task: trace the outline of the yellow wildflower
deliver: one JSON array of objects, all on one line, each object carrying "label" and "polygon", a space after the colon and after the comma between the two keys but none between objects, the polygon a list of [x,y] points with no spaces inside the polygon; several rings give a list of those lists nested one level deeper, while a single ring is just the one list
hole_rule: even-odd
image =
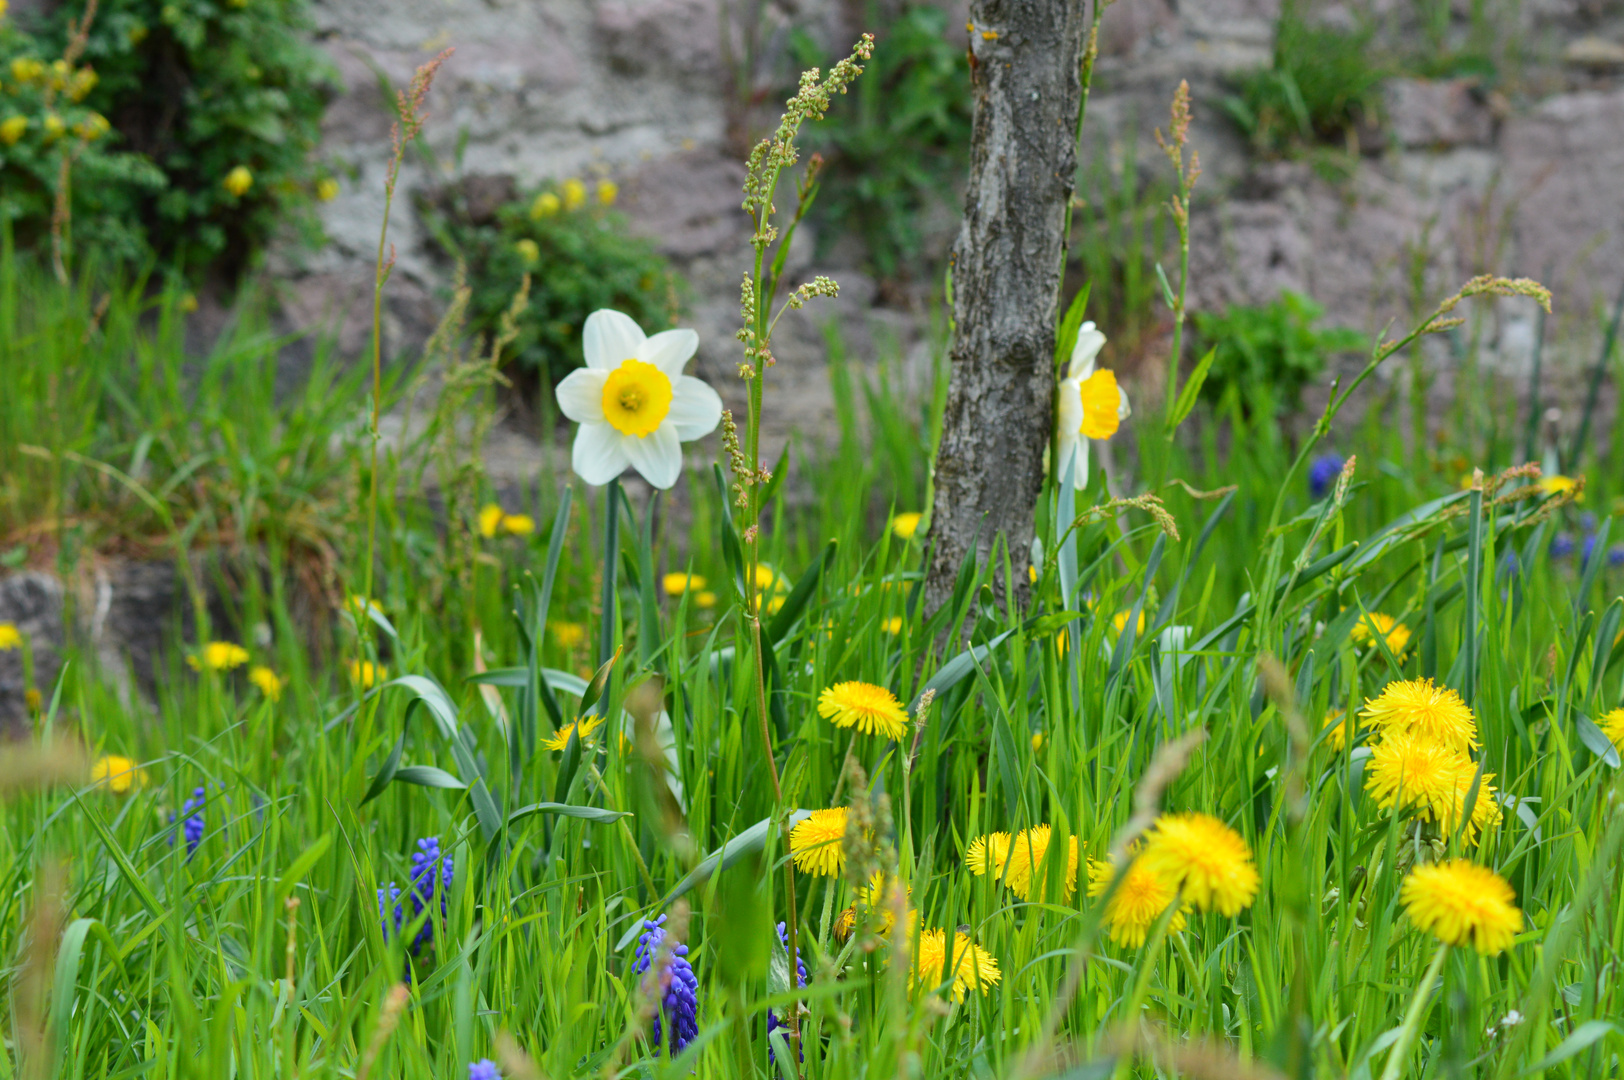
[{"label": "yellow wildflower", "polygon": [[495,537],[500,525],[504,513],[501,507],[493,502],[483,506],[478,513],[478,527],[480,535],[487,539]]},{"label": "yellow wildflower", "polygon": [[1139,861],[1150,871],[1176,886],[1188,902],[1202,910],[1216,910],[1231,917],[1252,903],[1261,881],[1248,846],[1240,834],[1218,819],[1199,813],[1176,813],[1160,816],[1148,835]]},{"label": "yellow wildflower", "polygon": [[681,572],[672,572],[664,575],[662,579],[662,586],[666,594],[670,596],[680,596],[692,590],[703,590],[707,583],[706,579],[700,575]]},{"label": "yellow wildflower", "polygon": [[1425,742],[1440,744],[1465,754],[1478,745],[1476,725],[1472,711],[1454,689],[1435,685],[1430,678],[1390,682],[1376,698],[1367,700],[1359,715],[1384,737],[1401,734],[1413,734]]},{"label": "yellow wildflower", "polygon": [[525,237],[515,242],[514,251],[526,265],[532,266],[539,262],[541,256],[539,245],[532,239]]},{"label": "yellow wildflower", "polygon": [[17,83],[25,85],[39,80],[45,72],[45,64],[38,59],[29,57],[18,57],[11,60],[10,67],[12,77]]},{"label": "yellow wildflower", "polygon": [[876,734],[898,741],[907,733],[908,715],[902,703],[886,688],[855,681],[848,681],[826,688],[819,696],[818,714],[840,728],[854,727],[867,734]]},{"label": "yellow wildflower", "polygon": [[21,115],[13,115],[0,122],[0,141],[7,145],[15,145],[27,131],[29,124],[28,118]]},{"label": "yellow wildflower", "polygon": [[618,185],[611,180],[603,179],[596,184],[596,192],[598,200],[604,206],[613,205],[618,196]]},{"label": "yellow wildflower", "polygon": [[333,177],[324,177],[317,182],[316,189],[317,198],[323,202],[330,202],[337,198],[341,192],[340,183]]},{"label": "yellow wildflower", "polygon": [[261,665],[257,665],[250,668],[248,675],[248,680],[261,691],[264,696],[273,703],[279,701],[285,684],[283,679],[271,668]]},{"label": "yellow wildflower", "polygon": [[[1559,474],[1542,478],[1539,483],[1540,490],[1548,495],[1555,495],[1565,493],[1575,488],[1579,482],[1573,478]],[[1582,490],[1574,500],[1581,503],[1585,500]]]},{"label": "yellow wildflower", "polygon": [[[955,1002],[962,1002],[970,989],[985,992],[1002,979],[996,959],[985,949],[973,943],[966,934],[954,931],[950,995]],[[916,946],[916,956],[910,979],[910,990],[917,986],[932,991],[947,981],[948,950],[946,932],[940,928],[921,931]]]},{"label": "yellow wildflower", "polygon": [[48,112],[43,121],[44,134],[47,140],[53,140],[61,136],[65,129],[65,125],[61,118],[54,112]]},{"label": "yellow wildflower", "polygon": [[894,636],[901,634],[905,620],[900,616],[892,616],[881,621],[881,628],[886,634]]},{"label": "yellow wildflower", "polygon": [[234,669],[247,662],[249,658],[248,651],[239,645],[229,642],[213,641],[204,646],[200,656],[196,655],[187,657],[187,663],[195,670],[201,670],[205,667],[213,671],[226,671]]},{"label": "yellow wildflower", "polygon": [[1350,635],[1354,642],[1361,644],[1372,642],[1375,635],[1380,635],[1395,659],[1402,659],[1407,649],[1411,636],[1411,630],[1391,616],[1378,612],[1369,612],[1364,614],[1352,629]]},{"label": "yellow wildflower", "polygon": [[[1112,621],[1116,632],[1120,635],[1125,629],[1132,614],[1131,609],[1120,611],[1115,614]],[[1141,609],[1135,625],[1135,636],[1143,635],[1146,623],[1146,613]]]},{"label": "yellow wildflower", "polygon": [[577,209],[586,202],[586,187],[581,180],[575,178],[565,179],[562,186],[563,196],[563,206],[565,210],[570,211]]},{"label": "yellow wildflower", "polygon": [[570,723],[559,729],[551,736],[542,741],[547,749],[561,751],[566,749],[572,735],[575,735],[584,747],[592,744],[594,733],[604,722],[603,716],[590,716]]},{"label": "yellow wildflower", "polygon": [[906,512],[894,516],[890,523],[890,528],[895,535],[904,540],[911,539],[915,536],[923,516],[920,512]]},{"label": "yellow wildflower", "polygon": [[388,681],[388,669],[383,665],[368,661],[355,660],[350,662],[349,671],[351,681],[357,683],[364,689],[370,689],[376,684]]},{"label": "yellow wildflower", "polygon": [[1332,709],[1327,715],[1322,727],[1330,732],[1327,739],[1333,751],[1340,754],[1346,745],[1349,735],[1349,725],[1343,709]]},{"label": "yellow wildflower", "polygon": [[530,217],[534,220],[540,220],[558,215],[561,208],[561,202],[558,196],[551,191],[540,193],[532,203],[529,211]]},{"label": "yellow wildflower", "polygon": [[96,760],[91,771],[91,781],[94,786],[105,786],[108,791],[115,794],[127,794],[136,786],[146,786],[147,774],[130,758],[113,755],[104,755]]},{"label": "yellow wildflower", "polygon": [[[1131,862],[1122,882],[1106,905],[1102,915],[1102,921],[1112,941],[1123,947],[1138,948],[1143,946],[1150,929],[1173,902],[1177,894],[1176,887],[1136,859]],[[1096,899],[1104,895],[1115,873],[1115,861],[1089,859],[1087,895]],[[1168,932],[1177,933],[1186,928],[1189,904],[1184,902],[1171,918]]]},{"label": "yellow wildflower", "polygon": [[1615,748],[1624,751],[1624,707],[1611,710],[1601,718],[1599,726],[1603,732],[1609,739]]},{"label": "yellow wildflower", "polygon": [[1420,866],[1411,871],[1401,888],[1400,898],[1412,923],[1449,945],[1470,945],[1483,955],[1495,955],[1510,947],[1523,924],[1523,914],[1515,905],[1515,894],[1509,883],[1493,871],[1463,859],[1455,859],[1445,863]]},{"label": "yellow wildflower", "polygon": [[702,590],[695,595],[695,605],[702,609],[709,609],[714,607],[717,601],[716,593],[708,590]]},{"label": "yellow wildflower", "polygon": [[561,648],[567,651],[573,650],[583,644],[586,638],[586,629],[584,625],[570,621],[558,620],[548,622],[548,629],[555,643]]},{"label": "yellow wildflower", "polygon": [[14,650],[20,648],[23,642],[22,634],[12,622],[0,623],[0,652]]},{"label": "yellow wildflower", "polygon": [[248,192],[254,183],[254,177],[250,170],[244,165],[237,165],[230,170],[222,181],[222,187],[230,194],[235,197],[240,198]]}]

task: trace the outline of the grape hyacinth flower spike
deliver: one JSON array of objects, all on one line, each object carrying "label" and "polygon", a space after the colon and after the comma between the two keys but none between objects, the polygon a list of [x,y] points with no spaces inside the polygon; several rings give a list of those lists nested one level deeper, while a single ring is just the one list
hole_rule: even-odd
[{"label": "grape hyacinth flower spike", "polygon": [[[202,811],[206,796],[206,789],[201,786],[194,789],[192,797],[184,802],[179,813],[182,819],[182,832],[186,843],[188,860],[192,857],[201,842],[205,827],[205,819]],[[171,823],[175,822],[177,815],[172,811],[168,818]],[[174,838],[172,834],[168,842],[173,846]]]},{"label": "grape hyacinth flower spike", "polygon": [[[430,908],[438,893],[441,922],[446,918],[446,897],[453,880],[453,860],[451,855],[441,855],[438,837],[429,837],[416,841],[419,852],[413,855],[411,876],[413,911],[414,917],[420,916]],[[414,942],[414,951],[432,940],[435,920],[431,917],[422,926]]]},{"label": "grape hyacinth flower spike", "polygon": [[1324,498],[1329,492],[1344,466],[1344,459],[1333,453],[1320,456],[1311,463],[1308,472],[1308,480],[1311,498],[1316,502]]},{"label": "grape hyacinth flower spike", "polygon": [[[659,1008],[652,1027],[652,1038],[656,1055],[668,1036],[672,1055],[678,1054],[697,1037],[697,998],[698,982],[687,956],[689,947],[678,942],[661,955],[667,934],[663,926],[668,916],[661,915],[658,920],[646,920],[631,968],[633,974],[648,976],[644,983],[644,992],[659,1000]],[[650,969],[658,959],[662,968],[651,973]]]},{"label": "grape hyacinth flower spike", "polygon": [[1554,559],[1563,559],[1573,556],[1577,546],[1572,536],[1566,533],[1559,533],[1551,542],[1549,548],[1550,557]]},{"label": "grape hyacinth flower spike", "polygon": [[489,1059],[482,1059],[469,1065],[468,1080],[503,1080],[496,1064]]},{"label": "grape hyacinth flower spike", "polygon": [[[769,1061],[775,1060],[775,1053],[771,1045],[771,1036],[774,1031],[787,1028],[787,1024],[782,1021],[772,1009],[768,1010],[767,1034],[769,1039]],[[795,959],[796,973],[796,988],[805,988],[807,972],[798,948]],[[786,923],[780,922],[777,926],[777,933],[781,954],[787,958],[788,946]],[[804,1047],[800,1054],[800,1059],[804,1061]]]}]

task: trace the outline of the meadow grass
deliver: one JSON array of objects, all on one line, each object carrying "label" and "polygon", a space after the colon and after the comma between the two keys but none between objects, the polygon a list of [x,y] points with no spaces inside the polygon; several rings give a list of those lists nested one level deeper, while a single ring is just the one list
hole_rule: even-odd
[{"label": "meadow grass", "polygon": [[[1179,538],[1133,509],[1060,530],[1073,511],[1052,491],[1040,511],[1041,572],[1022,603],[995,601],[1006,560],[966,566],[950,608],[927,618],[919,581],[927,538],[874,527],[891,510],[920,509],[933,399],[905,409],[855,383],[840,395],[842,444],[805,462],[813,501],[769,498],[761,541],[772,725],[786,801],[806,810],[859,802],[882,826],[852,857],[891,860],[923,928],[960,928],[997,961],[1002,978],[981,993],[907,984],[908,936],[834,936],[854,881],[799,875],[800,945],[810,984],[797,996],[770,963],[787,855],[767,782],[738,565],[722,485],[703,467],[684,475],[687,531],[622,489],[545,484],[533,535],[480,539],[476,573],[448,616],[447,530],[471,530],[397,482],[411,463],[384,455],[375,619],[336,607],[315,656],[279,590],[244,597],[240,626],[214,628],[286,680],[274,702],[243,673],[170,665],[151,705],[124,699],[84,655],[46,692],[35,739],[139,760],[145,779],[123,795],[82,782],[19,792],[0,807],[10,1018],[3,1069],[23,1076],[458,1076],[487,1056],[513,1075],[774,1076],[766,1016],[799,997],[804,1075],[1030,1076],[1376,1076],[1419,990],[1417,1036],[1400,1049],[1399,1075],[1511,1077],[1543,1061],[1551,1077],[1616,1073],[1621,1039],[1618,763],[1592,722],[1620,703],[1624,572],[1606,564],[1616,487],[1594,475],[1583,496],[1461,491],[1459,465],[1507,465],[1520,433],[1453,432],[1419,452],[1376,409],[1338,439],[1360,459],[1344,497],[1312,501],[1274,424],[1205,415],[1173,444],[1147,426],[1133,442],[1135,476],[1187,482],[1163,491]],[[310,489],[319,506],[364,489],[363,388],[243,398],[257,368],[219,361],[177,408],[132,412],[126,397],[161,394],[177,374],[123,356],[178,357],[165,318],[142,324],[127,293],[105,307],[36,279],[10,309],[52,325],[55,414],[97,418],[76,428],[7,421],[56,456],[22,453],[9,504],[50,518],[74,489],[52,468],[66,448],[124,474],[78,502],[112,501],[142,535],[209,537],[229,499],[186,502],[161,470],[195,457],[189,439],[229,447],[227,402],[239,403],[244,443],[276,462],[317,400],[330,427],[298,444],[330,455],[332,477]],[[1245,837],[1262,878],[1256,901],[1235,917],[1193,912],[1182,932],[1161,923],[1138,949],[1111,942],[1084,887],[1026,901],[963,861],[971,837],[1045,823],[1101,859],[1137,808],[1214,814]],[[1366,733],[1335,749],[1323,721],[1336,708],[1352,715],[1389,680],[1422,675],[1450,684],[1472,705],[1505,820],[1475,847],[1380,810],[1363,789]],[[1397,894],[1408,866],[1461,851],[1507,878],[1527,921],[1502,956],[1451,949],[1430,988],[1435,941],[1404,918]],[[650,1044],[651,1003],[630,967],[639,919],[674,915],[699,981],[698,1039],[674,1060]],[[817,714],[820,691],[849,678],[885,686],[907,704],[936,691],[903,744],[835,728]],[[437,836],[455,869],[422,949],[380,919],[379,888],[411,888],[414,841]],[[364,522],[334,509],[339,595],[360,587]],[[1551,539],[1590,512],[1602,541],[1588,563],[1550,557]],[[1361,609],[1393,614],[1413,632],[1397,652],[1350,635]],[[582,697],[618,736],[546,747],[558,726],[582,714]],[[202,786],[202,840],[191,855],[169,815]],[[171,461],[145,473],[127,463],[144,416]],[[729,869],[688,878],[701,857],[744,835]],[[368,693],[351,679],[357,659],[376,658],[393,681]],[[661,577],[677,569],[704,575],[708,586],[669,596]],[[163,521],[130,484],[166,485]],[[255,542],[285,554],[297,537],[267,528]],[[235,475],[220,449],[192,475]],[[604,552],[608,500],[619,506],[614,552]],[[1178,742],[1189,760],[1152,769],[1159,752]],[[606,642],[620,658],[593,687]],[[1106,500],[1098,477],[1077,507]]]}]

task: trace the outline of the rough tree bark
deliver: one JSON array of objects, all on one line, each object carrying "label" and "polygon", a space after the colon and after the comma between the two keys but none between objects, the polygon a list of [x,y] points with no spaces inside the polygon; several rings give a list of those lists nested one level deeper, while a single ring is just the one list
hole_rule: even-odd
[{"label": "rough tree bark", "polygon": [[1066,204],[1072,195],[1076,161],[1075,135],[1081,91],[1080,64],[1086,25],[1083,0],[972,0],[970,35],[974,122],[964,219],[953,253],[954,335],[944,429],[937,460],[931,530],[933,552],[927,578],[927,605],[933,611],[949,598],[959,565],[975,544],[983,558],[997,535],[1006,537],[1017,574],[1014,587],[1024,589],[1036,500],[1040,494],[1056,384],[1053,357]]}]

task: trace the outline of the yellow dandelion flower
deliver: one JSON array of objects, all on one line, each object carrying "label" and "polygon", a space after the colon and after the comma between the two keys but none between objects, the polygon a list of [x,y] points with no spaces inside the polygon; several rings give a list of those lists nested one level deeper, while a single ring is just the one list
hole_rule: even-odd
[{"label": "yellow dandelion flower", "polygon": [[261,691],[264,696],[273,703],[279,701],[284,687],[284,680],[272,669],[266,666],[257,665],[250,668],[248,675],[248,680]]},{"label": "yellow dandelion flower", "polygon": [[[1121,634],[1125,629],[1132,614],[1131,610],[1124,610],[1116,613],[1113,617],[1113,625],[1117,633]],[[1135,624],[1136,628],[1135,633],[1136,637],[1144,632],[1146,621],[1145,613],[1142,609]]]},{"label": "yellow dandelion flower", "polygon": [[848,811],[845,807],[813,810],[809,816],[791,829],[789,843],[796,869],[821,876],[838,876],[844,868],[845,858],[843,839],[847,823]]},{"label": "yellow dandelion flower", "polygon": [[388,680],[388,669],[383,665],[369,661],[353,660],[349,666],[349,673],[351,681],[357,683],[364,689],[369,689],[377,684]]},{"label": "yellow dandelion flower", "polygon": [[695,595],[695,605],[702,609],[709,609],[714,607],[717,601],[716,593],[708,590],[702,590]]},{"label": "yellow dandelion flower", "polygon": [[1419,809],[1440,822],[1452,814],[1459,798],[1459,781],[1464,772],[1469,778],[1474,768],[1470,760],[1460,751],[1420,735],[1402,732],[1381,739],[1374,747],[1365,769],[1365,787],[1384,811],[1398,805],[1402,810]]},{"label": "yellow dandelion flower", "polygon": [[569,652],[582,645],[586,639],[587,629],[582,623],[560,620],[548,622],[548,629],[556,645]]},{"label": "yellow dandelion flower", "polygon": [[550,750],[562,751],[566,749],[572,736],[577,736],[583,747],[591,744],[595,733],[604,722],[605,718],[601,716],[590,716],[570,723],[557,730],[553,735],[543,740],[545,747]]},{"label": "yellow dandelion flower", "polygon": [[1399,734],[1412,734],[1424,741],[1437,743],[1465,754],[1478,745],[1476,725],[1472,711],[1453,689],[1437,686],[1428,678],[1390,682],[1377,697],[1366,701],[1360,716],[1384,738]]},{"label": "yellow dandelion flower", "polygon": [[898,537],[905,540],[912,539],[916,534],[923,516],[920,512],[907,512],[895,515],[891,520],[890,527],[892,532]]},{"label": "yellow dandelion flower", "polygon": [[[1044,824],[1020,832],[1010,841],[1008,859],[1009,865],[1004,879],[1013,892],[1022,900],[1030,899],[1035,891],[1041,892],[1047,881],[1048,867],[1046,859],[1051,840],[1051,826]],[[1068,859],[1062,882],[1063,898],[1069,898],[1075,892],[1080,858],[1080,848],[1076,836],[1068,837]]]},{"label": "yellow dandelion flower", "polygon": [[[985,949],[973,943],[966,934],[954,932],[952,948],[951,997],[954,1002],[962,1002],[971,989],[984,993],[1002,979],[996,959]],[[913,970],[910,979],[910,990],[919,986],[931,992],[948,981],[947,966],[949,962],[946,932],[941,929],[929,929],[919,933]]]},{"label": "yellow dandelion flower", "polygon": [[1391,616],[1378,612],[1367,612],[1352,629],[1350,635],[1357,644],[1371,643],[1376,635],[1380,635],[1395,659],[1402,659],[1407,649],[1411,636],[1411,630]]},{"label": "yellow dandelion flower", "polygon": [[894,616],[881,621],[881,629],[887,634],[893,636],[901,634],[905,622],[901,616]]},{"label": "yellow dandelion flower", "polygon": [[483,506],[478,513],[478,529],[481,536],[487,539],[495,537],[500,527],[504,512],[500,506],[494,503],[490,503]]},{"label": "yellow dandelion flower", "polygon": [[42,708],[42,696],[39,690],[34,687],[28,687],[25,691],[24,698],[27,711],[32,714],[36,714],[40,712]]},{"label": "yellow dandelion flower", "polygon": [[1599,726],[1615,748],[1624,751],[1624,707],[1612,710],[1601,717]]},{"label": "yellow dandelion flower", "polygon": [[[880,872],[874,872],[867,884],[858,889],[856,901],[841,913],[840,920],[847,920],[843,931],[838,921],[835,930],[842,940],[849,937],[858,924],[857,915],[859,907],[865,912],[869,926],[881,936],[888,936],[896,923],[896,913],[893,898],[900,883],[894,874],[889,876]],[[904,891],[904,899],[911,897],[911,888]]]},{"label": "yellow dandelion flower", "polygon": [[1006,832],[995,832],[972,839],[966,850],[965,857],[966,867],[976,876],[991,875],[996,878],[1001,875],[1008,858],[1011,835]]},{"label": "yellow dandelion flower", "polygon": [[533,266],[539,262],[541,257],[541,252],[538,244],[532,239],[525,237],[516,241],[513,246],[514,251],[527,266]]},{"label": "yellow dandelion flower", "polygon": [[616,183],[606,178],[598,182],[596,186],[596,193],[599,203],[605,206],[613,205],[617,199],[619,189]]},{"label": "yellow dandelion flower", "polygon": [[222,186],[229,194],[239,198],[246,194],[255,182],[252,172],[245,165],[237,165],[230,170],[222,181]]},{"label": "yellow dandelion flower", "polygon": [[26,132],[29,126],[29,119],[21,115],[13,115],[0,122],[0,141],[7,145],[15,145]]},{"label": "yellow dandelion flower", "polygon": [[564,181],[562,186],[563,198],[563,208],[568,211],[572,211],[583,205],[586,200],[586,188],[583,182],[575,178],[571,178]]},{"label": "yellow dandelion flower", "polygon": [[849,939],[856,926],[857,911],[855,905],[850,905],[839,913],[833,925],[832,930],[836,939],[843,942]]},{"label": "yellow dandelion flower", "polygon": [[701,575],[679,572],[665,574],[662,580],[662,585],[666,594],[670,596],[680,596],[690,591],[703,590],[708,581]]},{"label": "yellow dandelion flower", "polygon": [[20,648],[23,642],[22,635],[14,623],[5,622],[0,624],[0,652],[14,650]]},{"label": "yellow dandelion flower", "polygon": [[[1111,940],[1120,946],[1131,948],[1143,947],[1150,929],[1173,902],[1177,894],[1175,886],[1142,864],[1142,860],[1134,860],[1130,864],[1122,882],[1105,907],[1101,917]],[[1087,896],[1097,898],[1104,895],[1115,873],[1115,861],[1089,859]],[[1172,915],[1168,930],[1176,934],[1186,928],[1189,905],[1185,903]]]},{"label": "yellow dandelion flower", "polygon": [[854,727],[867,734],[877,734],[893,740],[900,740],[908,729],[908,715],[903,705],[888,689],[863,682],[849,681],[826,688],[819,696],[818,714],[840,728]]},{"label": "yellow dandelion flower", "polygon": [[1045,741],[1043,732],[1040,730],[1033,733],[1030,740],[1031,749],[1035,753],[1040,753]]},{"label": "yellow dandelion flower", "polygon": [[556,216],[562,207],[561,200],[557,194],[549,191],[538,194],[532,203],[529,212],[530,217],[534,220],[540,220]]},{"label": "yellow dandelion flower", "polygon": [[[1560,474],[1542,478],[1538,485],[1541,491],[1548,495],[1555,495],[1565,493],[1576,487],[1578,482],[1573,478]],[[1585,499],[1582,490],[1574,501],[1582,503]]]},{"label": "yellow dandelion flower", "polygon": [[758,563],[752,575],[755,587],[759,591],[765,590],[774,587],[778,580],[778,576],[770,567]]},{"label": "yellow dandelion flower", "polygon": [[96,759],[91,772],[92,786],[104,786],[113,794],[128,794],[135,786],[146,786],[147,774],[130,758],[114,755],[106,755]]},{"label": "yellow dandelion flower", "polygon": [[[1333,709],[1326,717],[1322,728],[1330,730],[1327,739],[1334,753],[1340,754],[1346,746],[1349,736],[1349,725],[1343,709]],[[1353,733],[1357,733],[1356,726]]]},{"label": "yellow dandelion flower", "polygon": [[1150,871],[1177,886],[1187,902],[1204,911],[1215,910],[1232,917],[1251,904],[1259,888],[1259,874],[1247,844],[1240,834],[1218,819],[1201,813],[1177,813],[1160,816],[1149,834],[1139,861]]},{"label": "yellow dandelion flower", "polygon": [[[1467,821],[1464,836],[1465,842],[1476,844],[1481,833],[1497,827],[1503,821],[1496,790],[1492,783],[1496,774],[1485,772],[1480,781],[1470,817]],[[1455,780],[1453,799],[1438,820],[1442,828],[1452,833],[1458,829],[1464,816],[1466,799],[1476,772],[1476,764],[1468,760],[1466,768],[1460,771]]]},{"label": "yellow dandelion flower", "polygon": [[1495,955],[1510,947],[1518,931],[1523,928],[1523,915],[1515,904],[1515,894],[1509,883],[1494,871],[1461,858],[1444,863],[1421,866],[1412,870],[1401,888],[1400,898],[1412,923],[1449,945],[1470,945],[1481,954]]},{"label": "yellow dandelion flower", "polygon": [[199,655],[187,656],[187,663],[195,670],[228,671],[237,668],[248,661],[249,655],[246,649],[234,643],[215,641],[207,643]]},{"label": "yellow dandelion flower", "polygon": [[535,531],[535,520],[528,514],[504,514],[501,523],[502,529],[510,535],[519,536],[527,536]]},{"label": "yellow dandelion flower", "polygon": [[332,177],[324,177],[317,182],[316,191],[317,198],[323,202],[330,202],[337,198],[341,192],[340,183]]}]

